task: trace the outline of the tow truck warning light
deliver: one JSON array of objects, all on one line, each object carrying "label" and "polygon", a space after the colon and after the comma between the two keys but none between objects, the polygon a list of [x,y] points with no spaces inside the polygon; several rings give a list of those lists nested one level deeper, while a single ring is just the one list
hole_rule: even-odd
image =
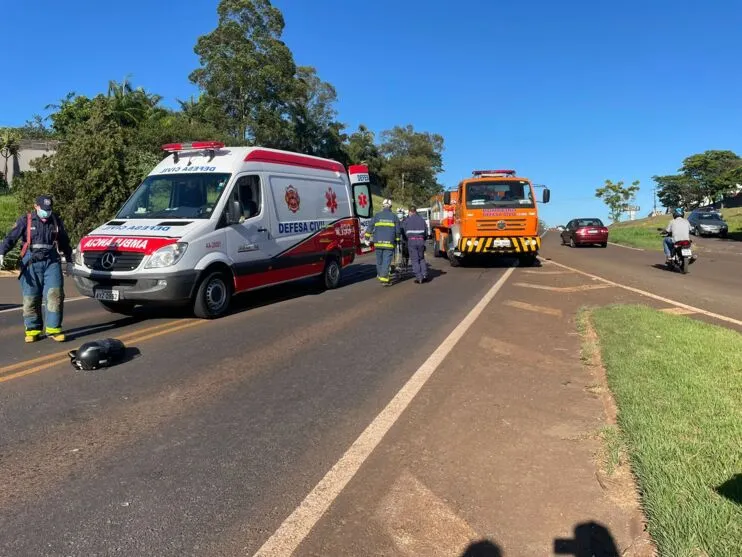
[{"label": "tow truck warning light", "polygon": [[497,170],[475,170],[471,173],[475,176],[490,175],[496,175],[513,176],[516,174],[516,170],[503,169]]},{"label": "tow truck warning light", "polygon": [[224,143],[215,141],[197,141],[199,142],[183,143],[172,143],[163,145],[162,150],[169,152],[175,152],[193,150],[199,150],[204,149],[209,150],[220,149],[224,147]]}]

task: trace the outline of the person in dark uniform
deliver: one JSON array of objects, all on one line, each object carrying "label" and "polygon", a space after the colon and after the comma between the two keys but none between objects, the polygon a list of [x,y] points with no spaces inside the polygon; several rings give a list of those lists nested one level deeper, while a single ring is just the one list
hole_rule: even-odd
[{"label": "person in dark uniform", "polygon": [[415,206],[410,206],[408,215],[401,225],[406,237],[409,256],[411,261],[416,283],[421,284],[427,280],[427,265],[424,258],[426,235],[426,225],[425,221],[421,216],[417,214]]},{"label": "person in dark uniform", "polygon": [[365,234],[366,239],[372,241],[375,247],[377,262],[377,277],[382,285],[387,286],[391,285],[390,269],[396,246],[400,241],[400,224],[395,214],[391,211],[392,203],[390,199],[384,199],[382,204],[383,210],[375,215]]},{"label": "person in dark uniform", "polygon": [[3,264],[4,257],[16,244],[18,240],[23,239],[20,279],[23,299],[22,310],[25,328],[25,342],[30,343],[39,339],[44,329],[41,310],[42,300],[46,301],[46,318],[45,329],[46,335],[59,342],[66,340],[62,328],[64,296],[63,278],[60,251],[64,254],[66,261],[66,274],[70,276],[72,268],[72,250],[69,238],[61,219],[53,211],[53,203],[50,196],[42,195],[36,199],[33,212],[19,218],[0,246],[0,269]]}]

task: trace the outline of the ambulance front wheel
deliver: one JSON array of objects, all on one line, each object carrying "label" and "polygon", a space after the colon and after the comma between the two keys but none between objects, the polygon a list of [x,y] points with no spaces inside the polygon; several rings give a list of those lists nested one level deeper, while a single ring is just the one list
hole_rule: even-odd
[{"label": "ambulance front wheel", "polygon": [[232,293],[231,283],[226,274],[220,271],[214,271],[207,274],[200,284],[197,291],[194,302],[194,314],[198,317],[204,319],[214,319],[225,315],[229,309]]},{"label": "ambulance front wheel", "polygon": [[334,257],[330,257],[327,261],[322,276],[322,284],[327,289],[334,289],[338,287],[341,279],[341,268],[338,259]]}]

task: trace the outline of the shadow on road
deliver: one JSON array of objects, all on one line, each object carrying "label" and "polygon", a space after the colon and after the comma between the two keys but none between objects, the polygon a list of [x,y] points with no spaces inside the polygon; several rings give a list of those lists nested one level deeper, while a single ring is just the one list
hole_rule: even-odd
[{"label": "shadow on road", "polygon": [[13,309],[21,307],[20,304],[0,304],[0,311],[9,309]]},{"label": "shadow on road", "polygon": [[[570,555],[576,557],[619,557],[618,547],[608,528],[596,522],[587,522],[576,525],[574,529],[574,537],[570,539],[564,539],[558,538],[554,540],[553,551],[555,555]],[[472,543],[459,557],[503,557],[506,553],[494,542],[486,539]]]},{"label": "shadow on road", "polygon": [[742,472],[734,476],[716,488],[717,493],[735,503],[742,505]]},{"label": "shadow on road", "polygon": [[496,544],[488,540],[485,540],[473,543],[462,553],[460,557],[502,557],[503,555],[501,548]]},{"label": "shadow on road", "polygon": [[604,526],[596,522],[579,523],[574,529],[574,537],[571,539],[560,539],[558,538],[554,540],[554,553],[557,555],[571,555],[577,557],[619,557],[618,549],[615,541],[609,530]]},{"label": "shadow on road", "polygon": [[101,333],[105,331],[110,331],[128,326],[144,320],[144,317],[139,315],[131,317],[125,317],[107,322],[94,325],[89,325],[67,329],[65,332],[68,341],[73,341],[84,337]]}]

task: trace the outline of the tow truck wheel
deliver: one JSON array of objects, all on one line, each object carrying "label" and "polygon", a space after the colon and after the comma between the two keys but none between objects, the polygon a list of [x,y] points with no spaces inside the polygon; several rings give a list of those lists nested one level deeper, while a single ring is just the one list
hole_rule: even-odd
[{"label": "tow truck wheel", "polygon": [[451,266],[454,267],[459,267],[461,264],[461,260],[457,257],[454,255],[452,250],[449,250],[447,254],[448,259]]},{"label": "tow truck wheel", "polygon": [[327,260],[322,276],[322,283],[326,289],[334,289],[338,287],[341,279],[341,268],[339,262],[335,257],[332,257]]},{"label": "tow truck wheel", "polygon": [[220,317],[227,313],[231,299],[232,291],[230,282],[225,274],[219,271],[215,271],[210,273],[202,280],[197,291],[194,302],[194,314],[198,317],[204,319],[212,319]]},{"label": "tow truck wheel", "polygon": [[437,240],[434,240],[433,245],[432,252],[433,250],[433,256],[440,259],[441,255],[440,246]]},{"label": "tow truck wheel", "polygon": [[519,261],[519,265],[523,267],[534,267],[537,263],[538,259],[536,255],[523,255],[525,256],[520,256]]},{"label": "tow truck wheel", "polygon": [[134,313],[135,304],[130,302],[114,302],[99,300],[100,305],[107,311],[111,313],[119,314],[129,316],[133,315]]}]

